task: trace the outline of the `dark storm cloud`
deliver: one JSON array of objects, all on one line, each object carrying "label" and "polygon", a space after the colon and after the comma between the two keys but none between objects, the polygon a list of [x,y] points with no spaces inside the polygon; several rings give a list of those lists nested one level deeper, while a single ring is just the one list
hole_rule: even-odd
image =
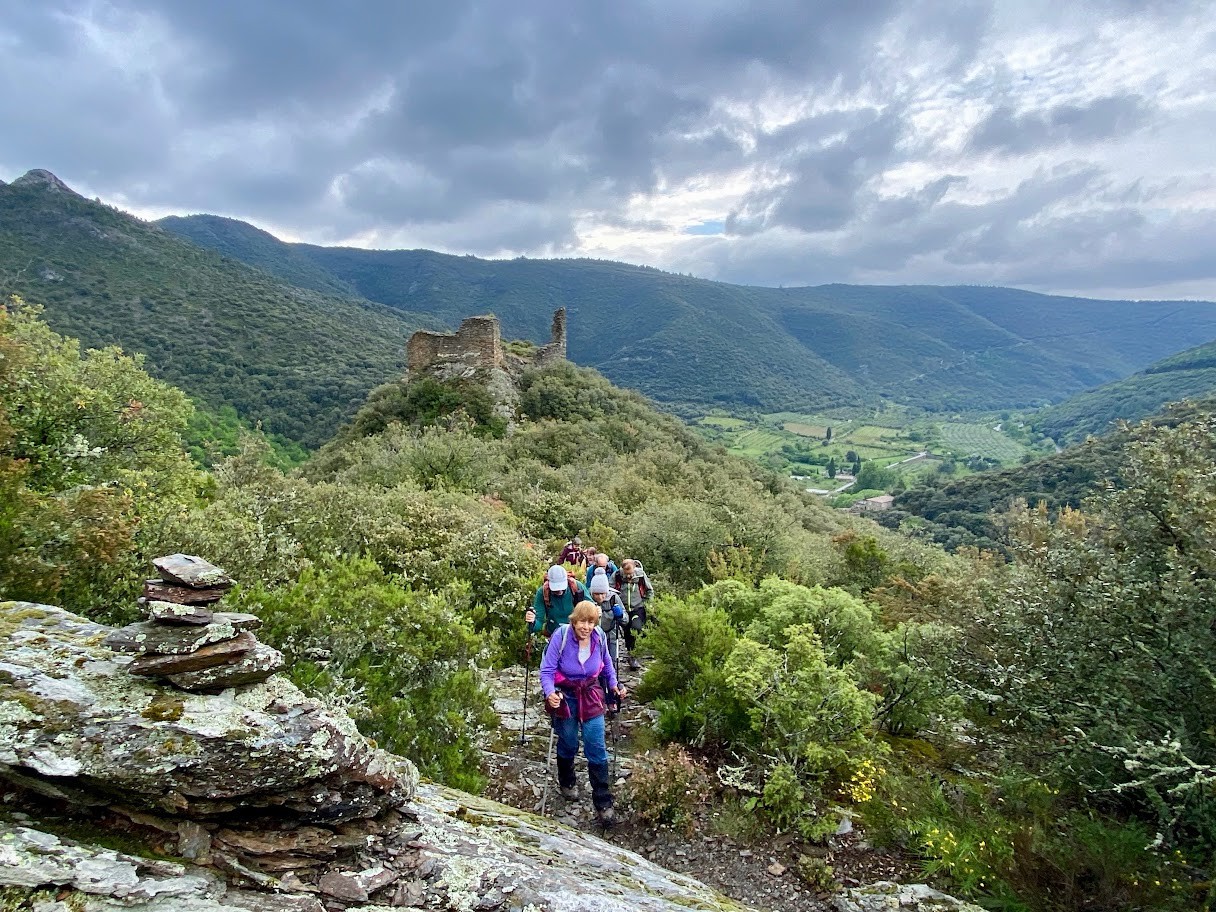
[{"label": "dark storm cloud", "polygon": [[[631,193],[650,191],[667,176],[693,173],[706,153],[738,154],[738,145],[712,111],[722,93],[794,85],[805,87],[856,76],[855,63],[896,8],[891,0],[854,6],[829,1],[731,4],[577,2],[545,7],[499,2],[456,2],[445,4],[345,3],[329,0],[180,4],[139,0],[101,8],[120,32],[136,20],[162,26],[187,48],[189,57],[155,74],[174,110],[155,113],[147,92],[125,83],[117,71],[84,76],[90,63],[69,20],[87,8],[61,0],[24,13],[16,28],[22,36],[40,35],[38,51],[55,57],[76,88],[56,91],[66,121],[91,80],[108,102],[94,105],[100,122],[110,117],[141,151],[127,158],[130,167],[169,171],[123,193],[134,202],[164,205],[167,184],[202,186],[223,203],[240,192],[244,211],[259,210],[278,221],[300,219],[335,183],[349,187],[338,199],[353,212],[329,214],[336,222],[361,213],[383,229],[395,222],[423,224],[466,213],[503,200],[613,208]],[[232,150],[172,156],[172,134],[184,122],[199,133],[236,126],[265,131],[281,174],[259,186],[232,171]],[[87,153],[59,157],[69,171],[118,169],[123,156],[115,148],[112,161],[99,164]],[[390,177],[381,187],[384,199],[364,184],[377,161],[410,178]],[[49,142],[25,148],[43,165]],[[286,187],[298,193],[295,201],[283,198]]]},{"label": "dark storm cloud", "polygon": [[[1101,62],[1075,63],[1101,38],[1138,66],[1141,35],[1202,14],[1202,1],[1083,4],[910,0],[846,4],[832,0],[515,3],[504,0],[454,0],[443,4],[326,0],[184,3],[161,0],[0,0],[0,81],[21,90],[0,93],[0,164],[17,171],[42,166],[128,205],[236,215],[316,241],[421,246],[485,254],[584,252],[588,236],[665,235],[668,248],[634,243],[635,259],[725,278],[770,283],[827,279],[1080,275],[1087,261],[1100,270],[1120,256],[1162,276],[1174,242],[1183,274],[1203,267],[1171,226],[1187,222],[1194,237],[1207,237],[1208,209],[1179,214],[1197,192],[1194,168],[1174,183],[1160,152],[1179,158],[1200,145],[1198,129],[1151,153],[1127,152],[1124,159],[1153,160],[1155,173],[1120,172],[1099,153],[1194,117],[1203,79],[1169,96],[1162,73],[1101,74]],[[1003,56],[1029,26],[1041,26],[1044,51]],[[685,191],[703,194],[693,209],[679,208]],[[725,185],[732,189],[717,204],[701,202]],[[1180,58],[1170,72],[1189,72]]]},{"label": "dark storm cloud", "polygon": [[971,146],[978,151],[999,151],[1009,153],[1023,153],[1066,143],[1085,143],[1098,142],[1127,134],[1142,127],[1152,114],[1152,105],[1140,95],[1117,95],[1098,98],[1084,104],[1067,103],[1055,105],[1045,110],[1016,113],[1008,106],[999,106],[977,125],[970,139]]}]

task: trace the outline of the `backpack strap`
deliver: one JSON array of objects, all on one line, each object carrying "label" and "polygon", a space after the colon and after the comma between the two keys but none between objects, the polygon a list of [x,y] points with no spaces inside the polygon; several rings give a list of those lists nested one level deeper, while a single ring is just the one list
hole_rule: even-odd
[{"label": "backpack strap", "polygon": [[[570,624],[564,624],[559,627],[556,633],[560,633],[559,657],[565,650],[571,626]],[[604,658],[608,653],[608,649],[606,636],[598,624],[593,629],[593,633],[603,650]]]}]

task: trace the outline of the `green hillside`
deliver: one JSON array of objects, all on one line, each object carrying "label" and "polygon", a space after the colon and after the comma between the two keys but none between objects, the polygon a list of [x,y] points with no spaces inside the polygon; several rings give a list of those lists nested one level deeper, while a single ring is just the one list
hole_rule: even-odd
[{"label": "green hillside", "polygon": [[325,441],[372,388],[404,371],[404,343],[413,330],[432,321],[369,302],[328,296],[289,285],[108,206],[78,196],[46,171],[33,173],[0,188],[0,294],[16,293],[45,307],[46,319],[56,330],[81,339],[89,348],[118,343],[125,351],[144,354],[149,371],[179,386],[216,413],[230,405],[249,426],[260,422],[266,431],[314,447]]},{"label": "green hillside", "polygon": [[[938,479],[898,494],[893,510],[876,515],[880,522],[891,527],[903,526],[911,516],[908,530],[933,540],[952,551],[962,546],[974,546],[1008,553],[1009,538],[999,518],[1020,498],[1032,505],[1044,503],[1052,516],[1065,507],[1079,507],[1085,499],[1098,493],[1106,485],[1121,487],[1129,443],[1135,434],[1120,428],[1060,452],[1019,466],[984,472],[955,480]],[[1155,427],[1170,427],[1216,411],[1216,396],[1181,402],[1144,419]]]},{"label": "green hillside", "polygon": [[833,285],[787,289],[735,286],[605,261],[525,259],[490,261],[418,250],[380,251],[281,244],[277,255],[267,256],[265,233],[257,232],[257,245],[244,247],[251,230],[237,222],[195,216],[164,223],[164,227],[290,278],[301,256],[371,300],[435,316],[451,327],[465,316],[491,310],[502,318],[505,335],[544,340],[553,308],[566,305],[570,312],[570,355],[576,362],[595,366],[618,384],[634,387],[665,403],[812,411],[883,398],[934,410],[989,409],[1038,406],[1139,370],[1163,357],[1216,336],[1216,305],[1203,302],[1134,302],[1055,297],[1006,288],[909,286],[895,287]]},{"label": "green hillside", "polygon": [[1063,443],[1075,443],[1089,436],[1106,433],[1120,420],[1135,421],[1160,410],[1165,403],[1210,395],[1216,391],[1216,342],[1210,342],[1168,358],[1130,376],[1082,393],[1054,406],[1042,410],[1035,416],[1034,425],[1037,430]]}]

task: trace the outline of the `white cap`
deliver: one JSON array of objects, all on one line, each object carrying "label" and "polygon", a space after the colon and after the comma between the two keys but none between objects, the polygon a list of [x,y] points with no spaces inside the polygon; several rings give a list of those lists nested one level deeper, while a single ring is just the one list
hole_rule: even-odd
[{"label": "white cap", "polygon": [[547,576],[550,592],[560,593],[567,589],[567,573],[564,567],[559,565],[553,565],[548,571]]},{"label": "white cap", "polygon": [[597,567],[590,582],[589,591],[593,594],[607,594],[610,589],[605,569],[601,567]]}]

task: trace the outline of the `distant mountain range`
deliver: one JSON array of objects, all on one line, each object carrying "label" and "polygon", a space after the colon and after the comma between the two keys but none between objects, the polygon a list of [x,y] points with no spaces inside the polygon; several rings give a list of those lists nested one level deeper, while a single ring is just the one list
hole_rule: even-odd
[{"label": "distant mountain range", "polygon": [[1184,347],[1216,338],[1216,305],[1200,302],[1133,302],[1054,297],[1005,288],[908,286],[888,287],[835,285],[781,289],[728,285],[618,263],[586,260],[485,260],[417,250],[381,251],[284,243],[243,222],[209,215],[161,219],[161,227],[291,281],[322,291],[346,290],[390,306],[433,315],[451,327],[470,314],[491,311],[501,317],[506,335],[545,339],[552,309],[565,305],[570,313],[570,355],[576,362],[596,367],[616,383],[637,388],[664,402],[812,409],[863,402],[879,396],[931,409],[1020,407],[1058,401],[1071,394],[1126,375]]},{"label": "distant mountain range", "polygon": [[728,285],[618,263],[587,260],[486,260],[422,251],[381,251],[288,244],[244,222],[202,215],[145,222],[74,193],[48,172],[36,171],[0,188],[0,289],[44,304],[50,324],[92,346],[111,344],[146,354],[148,367],[212,407],[232,405],[244,419],[311,446],[325,439],[374,386],[403,373],[405,340],[415,328],[454,328],[465,315],[496,312],[507,336],[546,340],[553,309],[568,308],[570,358],[671,406],[812,410],[874,402],[880,397],[930,409],[995,409],[1041,405],[1128,375],[1178,351],[1216,338],[1216,305],[1203,302],[1132,302],[1053,297],[1004,288],[827,286],[783,289]]},{"label": "distant mountain range", "polygon": [[416,328],[438,326],[436,320],[364,300],[299,288],[103,204],[80,197],[48,172],[36,171],[0,188],[0,294],[18,293],[45,306],[45,316],[53,328],[94,348],[116,343],[128,352],[145,354],[147,368],[215,410],[230,404],[247,423],[309,446],[319,446],[363,402],[370,388],[404,373],[404,343]]}]

